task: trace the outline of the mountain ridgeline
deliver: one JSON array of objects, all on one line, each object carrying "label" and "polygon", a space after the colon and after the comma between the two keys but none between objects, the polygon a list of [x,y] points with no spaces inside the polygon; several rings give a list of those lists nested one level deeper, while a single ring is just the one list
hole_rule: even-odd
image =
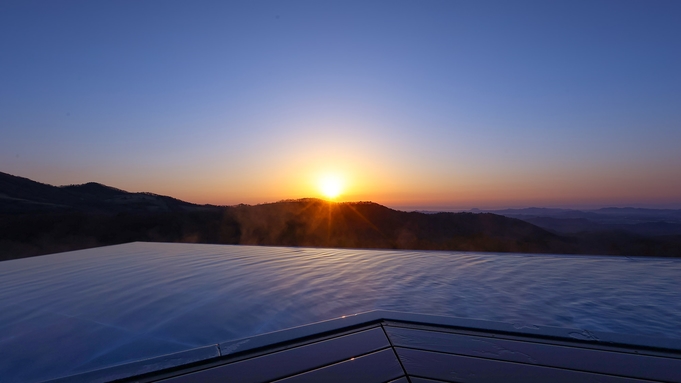
[{"label": "mountain ridgeline", "polygon": [[252,206],[239,206],[229,209],[239,224],[241,244],[328,247],[410,249],[525,252],[573,251],[572,246],[560,237],[523,221],[492,214],[452,213],[427,214],[394,210],[372,202],[332,203],[316,199],[304,199]]},{"label": "mountain ridgeline", "polygon": [[608,233],[564,234],[547,230],[523,220],[490,213],[427,213],[397,211],[372,202],[334,203],[316,199],[291,200],[258,205],[217,206],[192,204],[169,197],[146,193],[132,193],[95,183],[57,187],[0,172],[0,260],[136,241],[182,242],[257,245],[436,250],[545,253],[679,256],[681,252],[681,239],[677,236],[649,237]]}]

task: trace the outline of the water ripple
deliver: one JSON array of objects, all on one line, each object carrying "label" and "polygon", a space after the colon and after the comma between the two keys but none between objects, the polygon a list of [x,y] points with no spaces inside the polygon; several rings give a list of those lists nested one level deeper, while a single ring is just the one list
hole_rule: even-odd
[{"label": "water ripple", "polygon": [[595,330],[681,339],[678,331],[681,316],[681,259],[602,257],[411,251],[393,251],[135,243],[117,246],[0,262],[0,375],[8,381],[37,381],[99,368],[369,310],[382,309],[502,321],[524,326],[545,325],[576,328],[586,334]]}]

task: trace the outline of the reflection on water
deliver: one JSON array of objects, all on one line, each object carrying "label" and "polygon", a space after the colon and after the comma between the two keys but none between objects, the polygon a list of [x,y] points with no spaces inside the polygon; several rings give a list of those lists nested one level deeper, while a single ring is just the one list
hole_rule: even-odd
[{"label": "reflection on water", "polygon": [[11,261],[0,262],[0,374],[4,381],[37,381],[86,371],[364,311],[380,309],[474,318],[534,325],[546,325],[664,337],[680,337],[681,310],[681,259],[661,259],[443,252],[322,249],[173,244],[135,243]]}]

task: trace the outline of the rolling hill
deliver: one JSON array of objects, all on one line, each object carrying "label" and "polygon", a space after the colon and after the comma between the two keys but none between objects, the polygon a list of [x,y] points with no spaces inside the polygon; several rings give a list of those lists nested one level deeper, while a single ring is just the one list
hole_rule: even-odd
[{"label": "rolling hill", "polygon": [[133,193],[96,183],[64,186],[53,186],[0,172],[0,260],[135,241],[190,242],[254,245],[475,251],[577,254],[603,254],[681,256],[681,239],[677,236],[652,237],[619,232],[567,234],[543,228],[520,219],[491,213],[439,213],[431,214],[399,211],[371,202],[336,203],[310,198],[255,205],[218,206],[193,204],[170,197],[146,193]]}]

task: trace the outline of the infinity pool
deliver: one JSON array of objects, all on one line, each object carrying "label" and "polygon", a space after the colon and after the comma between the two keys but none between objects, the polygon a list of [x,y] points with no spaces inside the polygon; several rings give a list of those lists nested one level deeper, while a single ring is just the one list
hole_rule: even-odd
[{"label": "infinity pool", "polygon": [[679,339],[681,350],[681,259],[448,252],[294,248],[154,243],[132,243],[128,244],[0,262],[0,375],[2,382],[35,382],[64,376],[360,312],[379,309],[472,318],[531,325],[546,325]]}]

